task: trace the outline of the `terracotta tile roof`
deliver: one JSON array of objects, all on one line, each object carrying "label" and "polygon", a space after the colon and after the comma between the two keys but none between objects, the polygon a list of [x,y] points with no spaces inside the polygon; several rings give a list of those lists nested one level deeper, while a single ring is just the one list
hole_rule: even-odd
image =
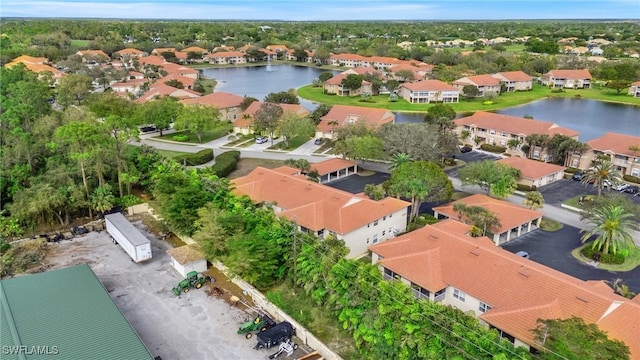
[{"label": "terracotta tile roof", "polygon": [[152,54],[158,55],[162,55],[162,53],[167,52],[175,53],[176,52],[176,48],[171,47],[169,48],[156,48],[152,50]]},{"label": "terracotta tile roof", "polygon": [[633,86],[640,86],[640,81],[635,81],[637,82],[634,82],[630,85]]},{"label": "terracotta tile roof", "polygon": [[334,172],[357,165],[356,162],[338,158],[334,158],[317,163],[312,164],[310,169],[317,171],[320,176],[328,174]]},{"label": "terracotta tile roof", "polygon": [[557,79],[591,79],[592,77],[588,70],[560,70],[554,69],[545,74],[546,78],[547,77],[551,76]]},{"label": "terracotta tile roof", "polygon": [[351,73],[345,72],[338,74],[327,80],[325,82],[326,85],[340,85],[343,79],[344,79]]},{"label": "terracotta tile roof", "polygon": [[150,55],[151,56],[140,57],[138,60],[139,63],[143,65],[154,65],[158,66],[167,63],[165,59],[164,58],[160,56]]},{"label": "terracotta tile roof", "polygon": [[198,98],[188,99],[182,100],[181,102],[186,105],[197,104],[213,106],[219,109],[224,109],[236,107],[239,107],[242,101],[243,101],[243,97],[234,94],[223,92],[215,92]]},{"label": "terracotta tile roof", "polygon": [[565,167],[557,165],[520,157],[512,156],[498,160],[497,162],[519,169],[523,178],[533,180],[542,178],[549,175],[564,171]]},{"label": "terracotta tile roof", "polygon": [[331,59],[340,60],[344,59],[345,60],[363,60],[366,58],[362,56],[355,54],[344,53],[342,54],[335,54],[330,56]]},{"label": "terracotta tile roof", "polygon": [[531,76],[522,71],[512,71],[508,72],[499,72],[493,76],[497,76],[500,80],[500,78],[507,80],[507,81],[522,82],[532,81],[533,79]]},{"label": "terracotta tile roof", "polygon": [[[385,109],[369,108],[354,106],[338,105],[334,105],[327,115],[323,116],[320,122],[316,128],[320,131],[328,132],[339,127],[358,122],[363,121],[369,126],[378,127],[386,123],[394,122],[395,116],[393,113]],[[338,125],[329,125],[333,121],[337,121]]]},{"label": "terracotta tile roof", "polygon": [[[257,101],[253,101],[250,105],[234,123],[234,126],[241,127],[250,127],[253,123],[253,117],[260,108],[263,102]],[[301,105],[297,104],[278,104],[283,110],[283,114],[286,112],[291,112],[297,115],[302,117],[307,116],[310,112],[305,108]]]},{"label": "terracotta tile roof", "polygon": [[192,98],[198,97],[201,95],[194,91],[187,89],[178,89],[174,87],[159,83],[154,83],[156,84],[151,85],[150,89],[146,92],[139,98],[135,101],[138,103],[143,103],[147,101],[152,100],[159,97],[168,96],[175,97],[179,99]]},{"label": "terracotta tile roof", "polygon": [[115,91],[116,91],[121,88],[138,87],[142,86],[144,83],[148,83],[151,81],[148,79],[130,79],[125,82],[121,82],[117,83],[111,85],[111,88]]},{"label": "terracotta tile roof", "polygon": [[396,58],[390,57],[374,56],[369,57],[364,59],[370,62],[386,64],[395,64],[400,63],[400,60]]},{"label": "terracotta tile roof", "polygon": [[439,80],[424,80],[411,83],[405,83],[400,86],[404,87],[412,91],[454,91],[458,92],[459,90],[453,86]]},{"label": "terracotta tile roof", "polygon": [[287,46],[282,44],[279,44],[275,45],[269,45],[265,48],[268,50],[277,51],[279,52],[288,50],[287,49]]},{"label": "terracotta tile roof", "polygon": [[213,49],[213,52],[222,51],[231,51],[235,49],[233,46],[218,46]]},{"label": "terracotta tile roof", "polygon": [[234,193],[238,195],[246,195],[256,202],[268,202],[273,203],[285,210],[277,214],[290,219],[295,219],[300,226],[316,231],[327,229],[341,235],[346,234],[385,216],[408,207],[409,203],[393,198],[388,198],[381,201],[376,201],[358,196],[295,176],[289,174],[298,170],[286,167],[273,170],[258,167],[246,176],[231,181],[235,188]]},{"label": "terracotta tile roof", "polygon": [[121,56],[125,55],[134,56],[140,56],[144,54],[144,52],[140,50],[133,48],[126,48],[116,52],[117,55]]},{"label": "terracotta tile roof", "polygon": [[382,75],[382,72],[379,71],[372,67],[360,67],[356,68],[352,68],[347,70],[340,74],[348,73],[346,74],[352,73],[359,74],[357,75],[373,74],[378,75]]},{"label": "terracotta tile roof", "polygon": [[[592,149],[602,151],[612,152],[616,154],[622,154],[628,156],[634,156],[634,152],[628,148],[635,146],[640,147],[640,136],[633,136],[608,132],[604,136],[586,142],[590,145]],[[636,151],[635,156],[640,158],[640,151]]]},{"label": "terracotta tile roof", "polygon": [[101,50],[82,50],[77,52],[83,57],[86,56],[100,56],[108,58],[110,57],[103,51]]},{"label": "terracotta tile roof", "polygon": [[201,250],[199,244],[191,244],[182,246],[175,248],[171,248],[165,251],[170,256],[180,264],[182,265],[186,265],[199,260],[204,260],[205,258]]},{"label": "terracotta tile roof", "polygon": [[35,73],[50,72],[53,74],[54,78],[58,78],[65,74],[63,72],[51,66],[44,64],[40,63],[20,62],[15,62],[15,60],[5,65],[6,68],[10,68],[20,63],[22,63],[25,67],[27,69]]},{"label": "terracotta tile roof", "polygon": [[207,50],[203,48],[195,46],[190,46],[192,47],[188,47],[181,50],[182,52],[186,53],[190,52],[203,53],[203,54],[207,52]]},{"label": "terracotta tile roof", "polygon": [[571,137],[578,136],[578,132],[558,125],[550,122],[539,120],[521,118],[512,116],[492,113],[482,111],[478,111],[471,116],[454,120],[454,123],[458,126],[466,125],[471,126],[473,125],[485,129],[495,129],[496,131],[505,132],[511,134],[518,134],[526,136],[533,134],[547,134],[551,136],[555,134],[562,134]]},{"label": "terracotta tile roof", "polygon": [[44,57],[34,57],[27,55],[21,55],[11,61],[11,63],[21,63],[28,64],[26,63],[37,64],[44,64],[48,62],[48,59]]},{"label": "terracotta tile roof", "polygon": [[453,84],[468,85],[468,84],[476,86],[500,86],[500,81],[492,76],[493,75],[484,74],[482,75],[476,75],[464,77],[457,80],[453,82]]},{"label": "terracotta tile roof", "polygon": [[176,51],[175,53],[174,51],[174,56],[178,59],[182,60],[186,60],[188,58],[188,54],[186,52]]},{"label": "terracotta tile roof", "polygon": [[160,65],[169,74],[199,74],[199,71],[195,69],[185,66],[168,62],[167,62]]},{"label": "terracotta tile roof", "polygon": [[439,206],[432,209],[452,219],[459,219],[459,214],[453,210],[453,206],[458,203],[462,203],[468,206],[479,206],[489,211],[497,216],[500,221],[500,227],[498,231],[500,233],[510,230],[530,221],[537,219],[543,216],[542,212],[533,210],[501,200],[495,199],[483,194],[475,194],[441,206]]},{"label": "terracotta tile roof", "polygon": [[410,281],[432,292],[451,286],[489,305],[493,308],[479,317],[486,322],[531,345],[535,345],[531,329],[535,329],[537,319],[580,317],[588,323],[596,324],[614,338],[624,341],[631,349],[633,358],[640,356],[640,305],[615,294],[606,286],[595,286],[590,282],[585,282],[509,252],[497,247],[487,238],[474,238],[449,232],[446,228],[452,220],[446,220],[369,247],[371,251],[383,257],[380,263]]},{"label": "terracotta tile roof", "polygon": [[238,51],[221,51],[223,52],[218,52],[206,55],[205,58],[212,58],[210,59],[219,58],[225,58],[240,57],[244,57],[245,53]]}]

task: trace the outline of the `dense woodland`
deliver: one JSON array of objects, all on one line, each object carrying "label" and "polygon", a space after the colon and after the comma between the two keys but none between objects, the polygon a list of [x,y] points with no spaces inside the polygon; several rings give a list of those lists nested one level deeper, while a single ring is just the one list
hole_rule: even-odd
[{"label": "dense woodland", "polygon": [[[187,169],[151,148],[126,146],[139,135],[138,126],[152,118],[162,128],[172,122],[195,133],[206,127],[224,126],[218,119],[215,110],[184,106],[168,98],[139,105],[108,93],[90,94],[92,79],[85,74],[69,74],[53,89],[48,78],[42,78],[18,65],[11,69],[1,68],[0,107],[1,195],[0,232],[5,239],[28,235],[51,224],[67,225],[77,217],[95,218],[116,205],[127,206],[140,201],[134,193],[146,192],[167,222],[168,230],[192,236],[201,243],[210,260],[221,260],[235,273],[262,290],[286,283],[312,298],[316,306],[332,314],[353,337],[358,358],[441,359],[501,359],[556,358],[552,353],[533,355],[499,338],[497,332],[480,325],[477,319],[458,310],[435,303],[414,300],[411,290],[400,282],[385,282],[376,266],[342,258],[347,252],[342,242],[331,238],[322,242],[307,234],[294,235],[292,223],[275,216],[272,210],[231,194],[226,176],[229,171]],[[527,53],[502,55],[499,48],[468,57],[446,51],[438,52],[426,45],[403,51],[396,43],[458,38],[538,36],[548,41],[574,36],[585,41],[594,35],[617,41],[619,49],[640,51],[639,26],[632,23],[548,22],[488,23],[463,22],[281,23],[38,20],[4,19],[0,47],[3,64],[22,54],[47,57],[54,61],[63,61],[80,49],[99,48],[110,54],[128,46],[149,51],[155,47],[196,45],[207,48],[221,45],[270,44],[285,43],[288,47],[420,59],[435,64],[466,67],[480,72],[531,67],[532,72],[542,73],[562,61],[573,67],[571,60],[531,56]],[[413,200],[415,208],[428,197],[425,189],[439,188],[432,200],[449,198],[453,189],[441,167],[458,142],[451,132],[452,109],[436,105],[425,115],[425,123],[384,127],[376,132],[355,125],[339,133],[335,147],[348,158],[388,157],[397,167],[385,189],[368,189],[370,197],[381,191]],[[541,322],[540,333],[549,338],[544,346],[563,356],[573,356],[573,349],[584,349],[583,359],[628,359],[628,349],[619,342],[605,341],[601,332],[576,320]],[[3,276],[33,261],[33,253],[14,253],[2,246]],[[511,178],[505,189],[494,188],[494,194],[512,192],[515,185]],[[566,340],[565,333],[583,333],[583,338]],[[407,181],[409,174],[425,173],[424,177]],[[624,63],[637,72],[637,59]],[[564,346],[568,341],[575,346],[569,349]],[[310,120],[322,115],[315,111]],[[319,107],[319,112],[329,111],[327,107]]]}]

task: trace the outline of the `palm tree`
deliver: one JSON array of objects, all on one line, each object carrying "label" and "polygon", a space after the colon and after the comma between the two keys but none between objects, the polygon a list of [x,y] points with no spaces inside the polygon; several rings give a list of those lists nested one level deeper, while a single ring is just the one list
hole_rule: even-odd
[{"label": "palm tree", "polygon": [[620,250],[629,249],[635,246],[632,233],[638,226],[637,222],[631,219],[635,216],[625,211],[623,207],[619,206],[606,206],[606,207],[594,209],[590,221],[594,226],[590,229],[580,230],[585,234],[580,238],[583,243],[588,241],[592,236],[597,235],[592,244],[592,248],[606,254],[610,253],[615,254]]},{"label": "palm tree", "polygon": [[593,161],[592,167],[585,171],[582,182],[584,185],[593,183],[597,188],[598,192],[598,196],[601,196],[603,187],[607,181],[612,185],[622,182],[622,180],[619,171],[615,167],[611,160],[605,158],[603,159],[597,159]]},{"label": "palm tree", "polygon": [[510,139],[507,143],[508,148],[514,150],[512,149],[516,149],[520,144],[520,140],[516,138],[512,138],[514,139]]},{"label": "palm tree", "polygon": [[397,153],[391,156],[391,165],[389,166],[389,170],[392,170],[396,168],[400,165],[407,162],[412,161],[412,160],[411,156],[405,153]]}]

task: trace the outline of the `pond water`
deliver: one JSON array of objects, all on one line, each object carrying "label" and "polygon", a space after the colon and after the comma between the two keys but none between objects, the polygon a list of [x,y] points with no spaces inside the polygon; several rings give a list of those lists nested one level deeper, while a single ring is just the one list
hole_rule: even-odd
[{"label": "pond water", "polygon": [[[554,99],[543,99],[527,104],[497,111],[497,113],[521,117],[525,115],[531,115],[535,119],[549,121],[580,132],[580,141],[587,141],[601,136],[606,132],[613,132],[631,135],[640,136],[640,107],[636,106],[617,104],[585,99],[558,98]],[[268,93],[284,91],[310,84],[324,71],[319,68],[290,65],[274,65],[268,66],[213,68],[206,68],[202,69],[203,76],[219,81],[215,91],[223,91],[242,96],[250,96],[262,100]],[[424,113],[396,113],[396,123],[411,123],[422,122],[424,118]],[[301,98],[301,104],[309,110],[315,109],[318,104]],[[340,73],[333,70],[334,74]]]}]

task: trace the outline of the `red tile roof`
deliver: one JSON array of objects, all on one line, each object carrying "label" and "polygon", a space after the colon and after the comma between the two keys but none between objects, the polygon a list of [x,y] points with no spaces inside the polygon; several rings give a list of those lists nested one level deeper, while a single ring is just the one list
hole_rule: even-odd
[{"label": "red tile roof", "polygon": [[477,75],[464,77],[457,80],[452,83],[457,84],[463,85],[470,84],[476,86],[500,86],[500,81],[491,75],[487,74]]},{"label": "red tile roof", "polygon": [[[339,105],[334,105],[327,115],[323,116],[317,127],[318,131],[328,132],[339,127],[358,122],[364,122],[369,126],[376,127],[395,121],[395,115],[391,112],[385,109],[368,108],[355,106]],[[329,125],[333,121],[337,121],[338,125]]]},{"label": "red tile roof", "polygon": [[138,60],[139,63],[143,65],[154,65],[158,66],[167,63],[165,59],[164,58],[159,56],[152,55],[150,56],[140,57]]},{"label": "red tile roof", "polygon": [[206,53],[208,51],[205,49],[200,47],[194,46],[190,46],[192,47],[185,48],[180,51],[187,53],[190,52],[202,53]]},{"label": "red tile roof", "polygon": [[498,162],[520,170],[522,177],[526,179],[536,180],[552,174],[565,171],[565,167],[557,165],[520,157],[512,156],[510,157],[504,158],[497,161]]},{"label": "red tile roof", "polygon": [[104,51],[100,50],[82,50],[78,52],[82,56],[100,56],[104,57],[109,58],[109,57]]},{"label": "red tile roof", "polygon": [[48,62],[48,59],[44,57],[34,57],[27,55],[21,55],[11,61],[11,63],[21,63],[25,64],[29,63],[34,64],[44,64]]},{"label": "red tile roof", "polygon": [[493,129],[511,134],[520,134],[525,136],[533,134],[547,134],[551,136],[555,134],[562,134],[571,137],[577,136],[579,133],[571,129],[565,128],[550,122],[538,120],[521,118],[512,116],[492,113],[482,111],[478,111],[471,116],[453,120],[457,126],[466,125],[470,126],[474,125],[481,128],[488,129]]},{"label": "red tile roof", "polygon": [[[633,136],[608,132],[604,136],[586,142],[591,146],[592,149],[602,151],[612,152],[616,154],[622,154],[628,156],[634,156],[633,151],[628,148],[635,146],[640,147],[640,136]],[[635,151],[635,157],[640,157],[640,151]]]},{"label": "red tile roof", "polygon": [[405,83],[400,86],[404,87],[412,91],[454,91],[458,92],[459,90],[453,86],[439,80],[424,80],[416,82],[410,83]]},{"label": "red tile roof", "polygon": [[475,238],[450,232],[447,228],[453,220],[446,220],[369,247],[372,252],[383,257],[379,264],[432,292],[436,292],[448,286],[454,287],[491,306],[490,310],[479,317],[486,322],[533,346],[535,345],[531,330],[535,328],[538,319],[580,317],[588,323],[596,324],[613,338],[624,341],[630,348],[634,359],[640,357],[640,304],[617,295],[607,286],[594,286],[592,282],[585,282],[509,252],[497,247],[487,238]]},{"label": "red tile roof", "polygon": [[330,56],[331,59],[340,60],[344,59],[345,60],[363,60],[366,58],[362,56],[355,54],[344,53],[342,54],[335,54]]},{"label": "red tile roof", "polygon": [[159,79],[158,78],[158,82],[165,83],[168,81],[172,80],[176,80],[180,82],[184,85],[185,88],[192,87],[194,86],[196,79],[179,75],[174,73],[170,74]]},{"label": "red tile roof", "polygon": [[554,69],[556,70],[552,70],[545,74],[545,76],[552,76],[557,79],[592,79],[591,73],[587,70],[560,70]]},{"label": "red tile roof", "polygon": [[121,56],[125,55],[134,56],[140,56],[145,53],[144,52],[140,50],[133,48],[126,48],[116,52],[116,54],[120,55]]},{"label": "red tile roof", "polygon": [[530,209],[504,201],[492,198],[486,195],[480,194],[475,194],[441,206],[439,206],[432,209],[452,219],[459,219],[459,214],[453,208],[455,204],[462,203],[468,206],[479,206],[489,211],[497,216],[500,221],[500,227],[497,233],[501,233],[510,230],[530,221],[535,220],[543,216],[542,212]]},{"label": "red tile roof", "polygon": [[219,109],[225,109],[235,107],[239,107],[242,102],[244,98],[240,96],[234,94],[222,92],[215,92],[210,94],[196,98],[182,100],[181,102],[186,105],[197,104],[213,106]]},{"label": "red tile roof", "polygon": [[494,75],[500,76],[508,81],[521,82],[525,82],[534,80],[531,76],[522,71],[512,71],[508,72],[500,72]]},{"label": "red tile roof", "polygon": [[295,219],[300,226],[316,231],[327,229],[341,235],[346,234],[394,212],[407,208],[410,204],[404,201],[393,198],[386,198],[381,201],[376,201],[326,186],[295,176],[299,170],[288,167],[279,168],[274,170],[258,167],[246,176],[231,181],[235,188],[234,193],[247,196],[256,202],[266,202],[273,203],[285,210],[277,214],[290,219]]},{"label": "red tile roof", "polygon": [[180,75],[189,74],[199,74],[199,71],[195,69],[185,66],[168,62],[167,62],[160,65],[169,74],[176,74]]},{"label": "red tile roof", "polygon": [[141,97],[136,100],[137,103],[143,103],[147,101],[152,100],[156,98],[166,96],[171,96],[180,99],[200,97],[200,94],[194,91],[186,89],[178,89],[161,83],[157,83],[152,85],[148,91],[144,93]]},{"label": "red tile roof", "polygon": [[[241,127],[247,127],[253,125],[253,117],[260,108],[263,102],[257,101],[253,101],[250,105],[234,123],[234,126]],[[310,112],[305,108],[301,105],[297,104],[278,104],[283,110],[283,114],[286,112],[290,112],[302,117],[307,116]]]},{"label": "red tile roof", "polygon": [[311,165],[310,169],[317,171],[320,176],[324,175],[344,169],[357,165],[357,163],[355,162],[338,158],[334,158],[317,163]]},{"label": "red tile roof", "polygon": [[218,52],[211,54],[206,55],[205,57],[208,58],[223,58],[240,57],[244,57],[245,53],[238,51],[221,51],[223,52]]}]

